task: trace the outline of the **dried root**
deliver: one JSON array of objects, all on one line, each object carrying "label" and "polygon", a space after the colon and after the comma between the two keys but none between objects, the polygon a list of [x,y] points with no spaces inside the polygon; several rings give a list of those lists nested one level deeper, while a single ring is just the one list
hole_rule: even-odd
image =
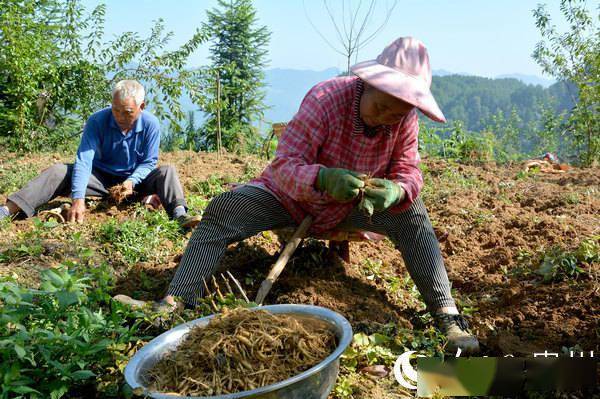
[{"label": "dried root", "polygon": [[128,196],[127,194],[128,190],[121,184],[113,186],[109,190],[109,194],[112,199],[118,204],[122,203]]},{"label": "dried root", "polygon": [[208,396],[228,394],[257,388],[284,380],[300,373],[319,363],[333,351],[337,345],[335,335],[325,323],[311,318],[285,315],[275,315],[265,311],[240,308],[234,310],[226,311],[212,319],[206,327],[193,328],[175,351],[168,353],[161,358],[148,373],[150,389],[160,392],[172,392],[185,396]]},{"label": "dried root", "polygon": [[370,219],[374,212],[374,206],[372,202],[365,196],[364,192],[365,188],[371,188],[375,187],[371,183],[372,175],[363,175],[361,179],[365,182],[365,186],[360,190],[359,196],[360,200],[358,206],[359,210],[363,211]]}]

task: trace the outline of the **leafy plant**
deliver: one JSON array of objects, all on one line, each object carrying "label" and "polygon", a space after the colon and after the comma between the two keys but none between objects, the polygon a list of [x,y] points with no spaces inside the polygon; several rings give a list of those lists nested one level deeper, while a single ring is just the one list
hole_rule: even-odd
[{"label": "leafy plant", "polygon": [[354,389],[351,381],[348,376],[340,376],[337,380],[333,392],[336,398],[341,399],[347,399],[351,398],[353,393],[354,393]]},{"label": "leafy plant", "polygon": [[395,342],[391,337],[378,333],[367,335],[363,333],[358,333],[354,335],[352,344],[347,349],[342,356],[342,365],[351,370],[356,370],[360,367],[371,365],[380,364],[392,365],[397,358],[399,354],[395,354],[390,347]]},{"label": "leafy plant", "polygon": [[140,343],[139,322],[133,321],[134,314],[116,306],[108,306],[107,297],[96,293],[108,291],[108,273],[105,266],[97,267],[91,274],[84,271],[70,271],[64,266],[57,269],[49,269],[43,272],[40,290],[23,288],[9,281],[0,282],[0,302],[4,305],[0,321],[0,376],[0,398],[24,397],[33,398],[61,398],[74,389],[94,392],[93,383],[106,392],[118,392],[121,378],[119,366]]},{"label": "leafy plant", "polygon": [[559,247],[554,247],[544,254],[540,262],[539,268],[535,271],[543,277],[544,282],[559,281],[572,278],[575,279],[587,271],[582,266],[600,262],[600,246],[599,242],[600,238],[592,238],[581,242],[579,246],[573,251],[567,251]]}]

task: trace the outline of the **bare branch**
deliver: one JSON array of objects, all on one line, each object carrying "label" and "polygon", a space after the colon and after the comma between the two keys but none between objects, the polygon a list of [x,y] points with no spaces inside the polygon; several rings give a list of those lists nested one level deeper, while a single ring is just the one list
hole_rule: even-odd
[{"label": "bare branch", "polygon": [[333,14],[327,2],[327,0],[323,0],[323,2],[327,11],[329,17],[338,35],[338,39],[339,39],[341,43],[344,43],[344,39],[340,30]]},{"label": "bare branch", "polygon": [[333,43],[318,29],[310,18],[306,6],[305,1],[303,0],[303,4],[306,16],[310,24],[326,43],[330,47],[337,53],[345,57],[349,68],[350,61],[353,55],[357,58],[358,51],[363,48],[375,38],[389,22],[393,11],[398,3],[398,0],[393,0],[393,3],[386,2],[385,17],[382,23],[377,26],[372,33],[367,34],[376,12],[377,8],[377,4],[376,0],[371,0],[367,8],[362,7],[364,1],[360,0],[356,6],[352,6],[352,0],[342,0],[341,9],[341,20],[339,23],[328,0],[323,0],[323,4],[329,18],[337,34],[337,45]]},{"label": "bare branch", "polygon": [[362,42],[359,45],[358,50],[359,50],[365,46],[374,39],[381,30],[386,26],[388,22],[391,17],[393,11],[398,3],[397,0],[394,0],[393,4],[386,12],[386,18],[382,24],[369,36]]},{"label": "bare branch", "polygon": [[303,0],[303,3],[305,14],[309,22],[313,28],[325,42],[328,46],[332,48],[334,51],[343,56],[347,56],[345,55],[347,54],[337,49],[321,32],[314,24],[310,18],[308,14],[308,12],[305,5],[305,1]]}]

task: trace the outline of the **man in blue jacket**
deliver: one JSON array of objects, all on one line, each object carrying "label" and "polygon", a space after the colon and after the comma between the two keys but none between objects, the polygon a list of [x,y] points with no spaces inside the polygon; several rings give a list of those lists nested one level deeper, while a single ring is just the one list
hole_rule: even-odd
[{"label": "man in blue jacket", "polygon": [[160,133],[158,119],[150,113],[144,110],[144,88],[139,82],[132,80],[124,80],[117,83],[113,90],[112,106],[96,112],[87,120],[74,164],[56,164],[45,170],[22,189],[8,197],[6,205],[0,208],[0,219],[4,218],[21,211],[31,218],[36,208],[61,195],[71,195],[72,204],[67,217],[70,222],[83,222],[86,209],[85,196],[107,196],[111,187],[119,185],[123,197],[131,196],[135,191],[140,194],[157,194],[170,217],[176,219],[184,229],[193,228],[199,222],[199,218],[188,215],[183,190],[174,167],[169,165],[156,167],[159,153]]}]

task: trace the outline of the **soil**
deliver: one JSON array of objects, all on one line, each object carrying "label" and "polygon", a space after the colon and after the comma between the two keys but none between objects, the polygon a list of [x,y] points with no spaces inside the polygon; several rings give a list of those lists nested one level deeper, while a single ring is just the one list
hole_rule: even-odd
[{"label": "soil", "polygon": [[[481,342],[484,356],[530,356],[538,351],[560,352],[563,347],[600,352],[600,263],[585,265],[585,274],[545,284],[539,275],[531,272],[531,260],[554,247],[572,251],[584,240],[600,240],[600,168],[583,169],[573,168],[563,173],[520,175],[521,165],[498,166],[494,164],[462,165],[427,159],[423,163],[425,182],[423,197],[439,240],[455,298]],[[388,240],[350,244],[350,262],[346,263],[328,251],[324,241],[306,240],[286,268],[267,297],[266,303],[299,303],[325,306],[341,313],[350,320],[355,331],[376,331],[380,325],[393,321],[406,328],[423,329],[423,306],[407,289],[392,293],[387,288],[386,276],[407,277],[407,272],[400,254]],[[187,193],[193,190],[194,185],[212,175],[226,176],[225,181],[236,181],[253,170],[259,172],[267,161],[228,154],[219,158],[214,154],[180,152],[163,154],[160,161],[176,165]],[[267,232],[230,246],[221,263],[220,270],[228,269],[242,282],[250,297],[254,296],[276,257],[280,244],[273,232]],[[141,299],[161,298],[180,260],[181,253],[175,253],[167,261],[159,264],[140,263],[124,274],[114,294],[139,292]],[[127,205],[90,212],[90,223],[100,223],[110,217],[127,218],[131,211]],[[367,391],[362,397],[398,397],[388,391],[389,379],[361,387]],[[17,221],[0,240],[0,250],[9,246],[10,240],[20,231],[30,228],[31,221]],[[29,267],[13,264],[0,264],[0,274],[32,272]],[[39,160],[18,159],[24,166],[44,169]],[[153,282],[150,289],[143,289],[142,275]],[[379,265],[377,273],[370,272],[367,265],[374,262]],[[0,193],[1,202],[8,193]]]}]

